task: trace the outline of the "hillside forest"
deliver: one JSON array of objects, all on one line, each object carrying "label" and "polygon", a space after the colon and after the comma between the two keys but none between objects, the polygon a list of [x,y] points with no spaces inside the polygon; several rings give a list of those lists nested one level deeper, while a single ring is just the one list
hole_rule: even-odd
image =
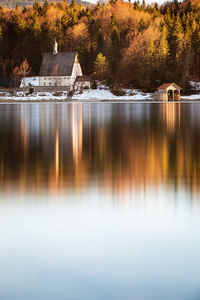
[{"label": "hillside forest", "polygon": [[73,1],[70,5],[66,1],[55,3],[46,1],[43,5],[36,1],[33,6],[28,6],[22,9],[18,6],[12,10],[5,7],[0,7],[0,77],[14,77],[16,73],[26,75],[38,75],[43,53],[52,51],[53,40],[57,40],[60,52],[76,50],[79,54],[79,58],[84,74],[89,75],[98,80],[103,80],[109,85],[114,85],[138,88],[150,91],[164,82],[175,82],[187,90],[189,80],[200,81],[200,3],[188,0],[179,3],[178,1],[168,2],[160,6],[157,4],[147,5],[144,0],[142,3],[138,1],[133,3],[113,0],[107,3],[99,3],[93,6],[85,7]]}]

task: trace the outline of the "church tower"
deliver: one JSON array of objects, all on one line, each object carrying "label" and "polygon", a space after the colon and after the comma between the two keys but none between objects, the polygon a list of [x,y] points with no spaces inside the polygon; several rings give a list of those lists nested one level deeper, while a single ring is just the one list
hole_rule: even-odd
[{"label": "church tower", "polygon": [[55,39],[53,46],[53,55],[56,55],[58,52],[58,45]]}]

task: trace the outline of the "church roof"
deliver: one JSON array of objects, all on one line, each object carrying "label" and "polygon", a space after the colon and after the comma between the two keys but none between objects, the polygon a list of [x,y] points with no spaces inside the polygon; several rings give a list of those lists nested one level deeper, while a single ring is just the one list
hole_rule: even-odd
[{"label": "church roof", "polygon": [[44,53],[43,59],[42,62],[39,73],[39,76],[71,76],[74,63],[75,61],[76,53],[75,51],[73,52],[65,52],[54,55],[50,53]]}]

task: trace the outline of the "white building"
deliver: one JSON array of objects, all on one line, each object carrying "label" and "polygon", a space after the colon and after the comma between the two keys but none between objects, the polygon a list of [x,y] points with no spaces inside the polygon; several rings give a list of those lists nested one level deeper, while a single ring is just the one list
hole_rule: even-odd
[{"label": "white building", "polygon": [[160,101],[179,101],[180,99],[180,92],[182,88],[175,83],[164,83],[164,84],[157,88],[157,92],[155,94],[156,99]]},{"label": "white building", "polygon": [[39,77],[23,78],[20,87],[33,86],[63,86],[73,88],[75,81],[77,76],[83,76],[81,67],[79,62],[77,53],[75,51],[69,52],[64,52],[58,53],[57,49],[57,45],[56,40],[53,47],[53,53],[44,53],[39,73]]},{"label": "white building", "polygon": [[83,89],[86,88],[90,89],[91,85],[91,78],[88,76],[77,76],[74,84],[74,89],[77,90]]},{"label": "white building", "polygon": [[36,77],[27,77],[22,79],[21,82],[20,87],[36,86],[37,86],[41,85],[39,83],[39,78],[38,76]]}]

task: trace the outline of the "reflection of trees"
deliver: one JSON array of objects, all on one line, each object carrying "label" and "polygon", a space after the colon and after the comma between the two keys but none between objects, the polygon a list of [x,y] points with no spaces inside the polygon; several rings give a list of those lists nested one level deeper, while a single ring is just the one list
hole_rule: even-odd
[{"label": "reflection of trees", "polygon": [[[126,192],[130,189],[144,187],[148,185],[157,186],[162,183],[167,184],[172,184],[176,186],[183,184],[189,188],[200,188],[200,118],[192,119],[190,111],[191,105],[173,104],[144,106],[146,104],[120,105],[107,105],[106,112],[101,114],[95,105],[83,104],[63,105],[59,106],[51,104],[48,113],[46,107],[41,105],[38,112],[32,113],[33,105],[19,111],[18,106],[8,107],[0,114],[0,137],[1,141],[0,148],[0,182],[2,189],[8,189],[14,186],[18,189],[46,189],[50,191],[60,188],[66,189],[87,187],[95,183],[101,188],[119,192]],[[147,118],[147,110],[149,110],[149,114]]]}]

